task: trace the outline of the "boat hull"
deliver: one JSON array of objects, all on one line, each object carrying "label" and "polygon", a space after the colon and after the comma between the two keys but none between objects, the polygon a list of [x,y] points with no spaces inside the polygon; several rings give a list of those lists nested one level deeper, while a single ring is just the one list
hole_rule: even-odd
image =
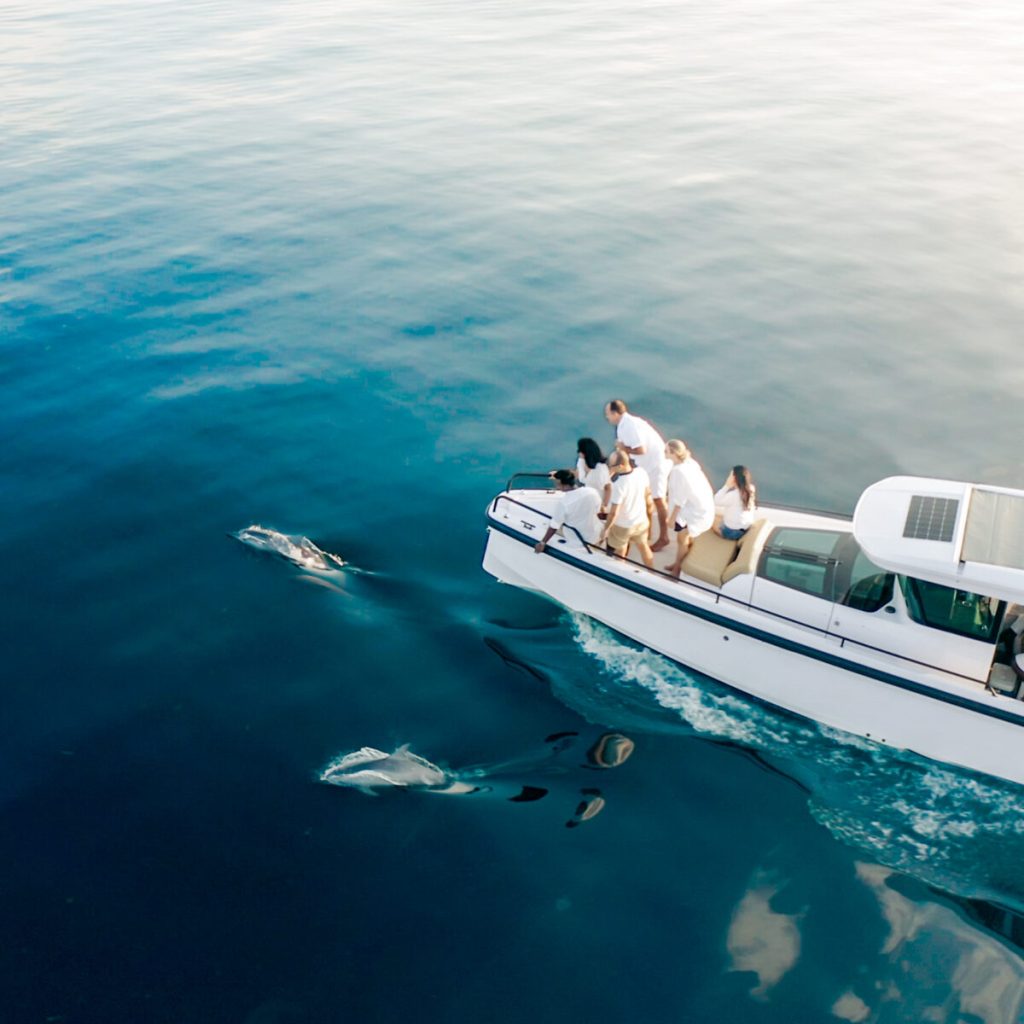
[{"label": "boat hull", "polygon": [[[1024,717],[1017,701],[986,695],[992,705],[959,696],[952,685],[943,692],[909,676],[899,679],[878,657],[867,657],[864,664],[852,663],[837,638],[799,637],[799,631],[781,625],[776,632],[755,628],[750,610],[732,609],[705,595],[688,595],[685,584],[675,584],[682,598],[670,597],[659,580],[660,590],[648,590],[642,569],[611,559],[598,553],[540,555],[533,551],[534,538],[492,521],[482,566],[498,580],[541,594],[572,611],[584,614],[670,659],[775,707],[867,740],[1024,785]],[[614,575],[600,563],[615,563]]]}]

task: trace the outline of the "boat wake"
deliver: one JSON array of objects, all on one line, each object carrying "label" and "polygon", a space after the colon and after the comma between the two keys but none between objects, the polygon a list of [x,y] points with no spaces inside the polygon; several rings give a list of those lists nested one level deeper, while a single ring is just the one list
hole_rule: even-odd
[{"label": "boat wake", "polygon": [[346,562],[339,556],[322,550],[307,537],[299,535],[287,535],[257,524],[254,524],[229,535],[252,549],[279,557],[308,572],[327,573],[334,573],[347,567]]},{"label": "boat wake", "polygon": [[786,715],[738,695],[698,673],[691,672],[649,650],[634,647],[591,619],[573,614],[572,623],[577,645],[615,679],[643,689],[684,728],[709,739],[735,744],[749,750],[807,788],[811,815],[839,840],[871,856],[874,860],[961,896],[998,902],[1024,912],[1024,891],[1018,871],[1024,851],[1024,791],[1019,787],[932,762],[907,752],[880,746],[855,736]]}]

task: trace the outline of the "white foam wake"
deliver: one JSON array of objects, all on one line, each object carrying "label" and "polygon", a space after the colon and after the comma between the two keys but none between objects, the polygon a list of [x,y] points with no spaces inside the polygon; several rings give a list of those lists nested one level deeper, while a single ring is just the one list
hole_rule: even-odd
[{"label": "white foam wake", "polygon": [[677,713],[685,726],[701,735],[732,742],[763,754],[808,788],[811,816],[840,840],[891,866],[954,892],[1024,907],[1024,888],[1019,879],[1019,864],[1024,856],[1024,794],[1019,787],[928,761],[911,753],[878,746],[865,739],[788,716],[729,692],[713,681],[686,670],[649,650],[635,649],[592,620],[574,614],[572,624],[578,646],[619,682],[644,688],[661,707]]}]

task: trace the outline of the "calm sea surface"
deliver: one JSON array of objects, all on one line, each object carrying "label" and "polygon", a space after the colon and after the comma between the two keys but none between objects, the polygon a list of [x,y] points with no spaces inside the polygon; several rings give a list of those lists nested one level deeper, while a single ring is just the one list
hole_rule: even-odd
[{"label": "calm sea surface", "polygon": [[[351,1021],[952,1022],[1016,1024],[1024,1007],[1024,791],[826,735],[747,702],[482,573],[483,507],[511,472],[570,463],[580,434],[611,440],[600,407],[615,394],[692,447],[718,483],[735,461],[752,466],[765,499],[847,510],[867,483],[898,471],[1021,485],[1024,293],[1024,8],[1018,2],[727,0],[723,3],[569,2],[18,0],[0,6],[0,650],[0,1022],[326,1024]],[[402,745],[484,787],[466,798],[391,791],[378,798],[317,782],[322,768],[347,750]],[[311,540],[361,570],[314,577],[228,537],[253,522]],[[633,738],[636,753],[616,770],[587,768],[586,749],[609,728]],[[606,802],[596,818],[566,829],[591,788]],[[524,785],[550,791],[535,802],[509,801]]]}]

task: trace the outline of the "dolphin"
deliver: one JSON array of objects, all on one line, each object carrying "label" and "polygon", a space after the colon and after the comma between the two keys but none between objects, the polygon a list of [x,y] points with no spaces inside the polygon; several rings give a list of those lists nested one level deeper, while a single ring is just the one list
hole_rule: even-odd
[{"label": "dolphin", "polygon": [[[515,803],[530,803],[543,799],[551,792],[545,787],[513,780],[522,774],[553,776],[565,773],[567,769],[557,764],[558,758],[572,748],[579,735],[577,731],[567,730],[547,735],[544,753],[495,764],[469,767],[454,771],[444,769],[412,751],[406,743],[389,753],[369,746],[338,756],[321,771],[319,778],[322,783],[356,789],[368,795],[376,795],[383,790],[400,790],[457,795],[487,792]],[[608,732],[600,735],[587,751],[587,762],[580,768],[605,769],[618,767],[628,760],[636,747],[632,739],[620,733]],[[575,828],[599,815],[607,804],[602,792],[595,788],[584,788],[572,818],[565,825]]]},{"label": "dolphin", "polygon": [[601,813],[606,805],[606,801],[599,789],[592,788],[581,789],[581,794],[585,799],[580,802],[575,810],[573,818],[566,822],[566,828],[575,828],[584,822],[591,820]]},{"label": "dolphin", "polygon": [[338,556],[322,550],[307,537],[299,535],[287,535],[257,524],[253,524],[229,536],[254,549],[278,556],[307,571],[318,572],[334,572],[346,566],[345,561]]},{"label": "dolphin", "polygon": [[320,781],[333,785],[352,787],[372,796],[380,789],[404,788],[437,793],[462,794],[473,792],[480,788],[457,779],[429,761],[411,752],[408,744],[403,744],[390,754],[371,747],[365,747],[346,754],[326,767],[320,775]]},{"label": "dolphin", "polygon": [[606,769],[621,766],[632,754],[635,748],[635,744],[633,740],[619,733],[608,733],[601,735],[587,752],[588,767]]}]

